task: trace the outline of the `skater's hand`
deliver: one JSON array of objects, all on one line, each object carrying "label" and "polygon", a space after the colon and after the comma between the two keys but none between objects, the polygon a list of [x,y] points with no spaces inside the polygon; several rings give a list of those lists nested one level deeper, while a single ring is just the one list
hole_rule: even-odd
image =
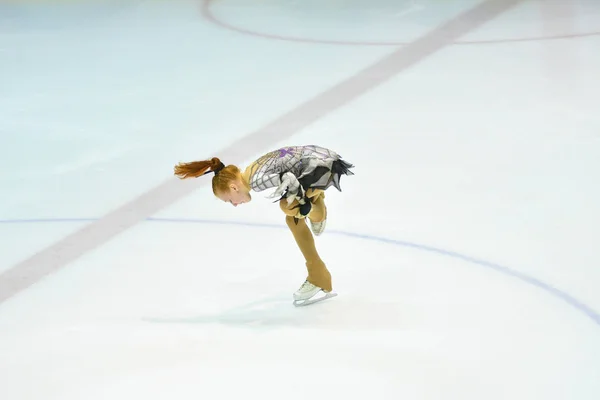
[{"label": "skater's hand", "polygon": [[304,191],[300,183],[297,179],[294,174],[290,172],[285,172],[281,178],[281,182],[275,191],[269,198],[282,197],[285,192],[288,205],[292,203],[295,200],[301,200],[304,196]]}]

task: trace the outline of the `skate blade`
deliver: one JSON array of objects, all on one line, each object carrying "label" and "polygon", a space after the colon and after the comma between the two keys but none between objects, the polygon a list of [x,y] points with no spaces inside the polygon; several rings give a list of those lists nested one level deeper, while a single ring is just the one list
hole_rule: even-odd
[{"label": "skate blade", "polygon": [[331,292],[329,293],[325,293],[325,295],[317,298],[314,297],[306,300],[294,300],[293,304],[295,305],[293,306],[299,307],[311,305],[328,299],[337,296],[337,293]]}]

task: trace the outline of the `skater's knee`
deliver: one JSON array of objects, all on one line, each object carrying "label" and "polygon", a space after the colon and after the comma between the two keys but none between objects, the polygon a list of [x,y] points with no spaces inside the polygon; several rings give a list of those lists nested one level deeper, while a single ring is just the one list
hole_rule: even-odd
[{"label": "skater's knee", "polygon": [[324,200],[320,197],[314,201],[310,212],[307,217],[314,222],[320,222],[326,219],[327,215],[327,209],[325,205]]},{"label": "skater's knee", "polygon": [[286,199],[281,199],[279,205],[280,203],[280,209],[283,211],[285,215],[302,219],[306,217],[312,210],[313,206],[313,202],[307,202],[305,199],[301,200],[302,204],[298,200],[294,200],[291,204],[288,204]]},{"label": "skater's knee", "polygon": [[279,203],[281,211],[282,210],[286,216],[290,216],[292,217],[296,215],[299,209],[295,208],[291,208],[293,207],[297,207],[298,203],[295,201],[290,205],[289,206],[286,199],[282,199]]},{"label": "skater's knee", "polygon": [[[309,189],[306,193],[305,201],[309,200],[311,204],[305,203],[303,207],[298,200],[295,200],[289,205],[286,198],[282,199],[279,202],[280,208],[287,217],[293,217],[301,219],[307,217],[314,222],[322,222],[326,217],[327,212],[324,200],[325,194],[323,190],[319,189]],[[306,212],[309,214],[304,215]]]}]

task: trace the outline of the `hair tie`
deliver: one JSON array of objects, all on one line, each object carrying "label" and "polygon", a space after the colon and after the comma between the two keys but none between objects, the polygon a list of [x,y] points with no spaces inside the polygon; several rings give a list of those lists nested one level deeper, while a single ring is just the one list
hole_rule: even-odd
[{"label": "hair tie", "polygon": [[225,168],[225,166],[221,161],[218,166],[213,169],[212,168],[205,172],[203,175],[210,174],[208,173],[214,172],[216,176],[221,170]]},{"label": "hair tie", "polygon": [[221,162],[220,162],[219,166],[214,169],[215,176],[218,173],[223,169],[224,169],[225,165]]}]

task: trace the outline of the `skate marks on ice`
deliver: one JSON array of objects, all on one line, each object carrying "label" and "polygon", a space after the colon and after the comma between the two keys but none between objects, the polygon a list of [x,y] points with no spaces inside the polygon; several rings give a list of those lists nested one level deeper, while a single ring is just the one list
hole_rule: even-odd
[{"label": "skate marks on ice", "polygon": [[309,306],[294,306],[293,302],[288,293],[264,298],[256,301],[230,308],[220,312],[179,317],[173,316],[148,316],[141,319],[145,322],[159,324],[202,324],[206,325],[217,324],[245,328],[270,330],[285,327],[318,329],[363,331],[372,330],[397,330],[410,329],[423,325],[414,319],[418,317],[413,307],[405,307],[398,302],[372,299],[367,297],[359,297],[349,293],[337,292],[338,296]]},{"label": "skate marks on ice", "polygon": [[267,297],[242,305],[230,308],[220,312],[195,315],[191,315],[186,317],[171,317],[167,316],[159,317],[145,317],[141,319],[146,322],[165,324],[216,324],[245,326],[276,325],[279,321],[282,325],[287,323],[286,314],[286,309],[292,308],[289,294]]}]

